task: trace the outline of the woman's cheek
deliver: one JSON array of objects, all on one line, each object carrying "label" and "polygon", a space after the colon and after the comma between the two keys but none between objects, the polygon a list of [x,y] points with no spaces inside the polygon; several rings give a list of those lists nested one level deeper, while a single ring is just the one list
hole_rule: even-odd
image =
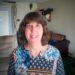
[{"label": "woman's cheek", "polygon": [[28,30],[26,30],[25,33],[26,38],[28,39],[30,35],[30,31]]}]

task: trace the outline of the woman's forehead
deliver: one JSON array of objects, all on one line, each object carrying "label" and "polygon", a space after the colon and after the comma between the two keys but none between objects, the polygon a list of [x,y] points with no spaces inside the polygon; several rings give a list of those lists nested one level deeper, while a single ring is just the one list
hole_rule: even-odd
[{"label": "woman's forehead", "polygon": [[34,21],[30,21],[30,22],[26,24],[42,24],[40,22]]}]

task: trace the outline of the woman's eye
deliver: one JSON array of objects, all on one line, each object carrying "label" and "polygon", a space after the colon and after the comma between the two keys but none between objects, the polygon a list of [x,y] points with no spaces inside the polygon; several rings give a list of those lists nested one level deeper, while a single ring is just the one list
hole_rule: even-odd
[{"label": "woman's eye", "polygon": [[31,28],[31,26],[29,25],[27,25],[26,28]]},{"label": "woman's eye", "polygon": [[37,27],[39,27],[38,23],[36,26]]},{"label": "woman's eye", "polygon": [[28,24],[26,26],[27,29],[38,28],[42,27],[41,26],[41,24],[32,25]]},{"label": "woman's eye", "polygon": [[38,24],[37,23],[36,27],[40,27],[42,25]]}]

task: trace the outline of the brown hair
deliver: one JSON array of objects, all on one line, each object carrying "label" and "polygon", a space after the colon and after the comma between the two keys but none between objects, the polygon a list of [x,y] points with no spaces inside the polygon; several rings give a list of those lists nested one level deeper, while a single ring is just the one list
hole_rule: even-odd
[{"label": "brown hair", "polygon": [[42,42],[42,45],[44,45],[48,43],[47,33],[48,33],[47,23],[46,20],[42,14],[38,12],[31,12],[27,14],[24,18],[20,24],[19,28],[17,32],[17,36],[18,44],[21,46],[25,46],[23,45],[27,43],[27,40],[25,36],[25,28],[27,24],[33,21],[34,21],[41,24],[43,28],[43,34],[41,42]]}]

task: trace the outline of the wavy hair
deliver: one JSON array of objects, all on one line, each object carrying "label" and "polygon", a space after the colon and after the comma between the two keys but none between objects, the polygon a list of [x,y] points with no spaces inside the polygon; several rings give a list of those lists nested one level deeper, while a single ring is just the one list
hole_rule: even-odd
[{"label": "wavy hair", "polygon": [[20,24],[19,28],[17,32],[17,38],[19,47],[20,46],[24,46],[27,42],[27,40],[25,34],[25,28],[27,24],[33,21],[41,24],[43,28],[43,35],[41,41],[43,46],[44,45],[48,43],[48,36],[47,38],[48,34],[47,36],[48,32],[47,22],[45,18],[41,13],[37,12],[29,12],[24,18]]}]

